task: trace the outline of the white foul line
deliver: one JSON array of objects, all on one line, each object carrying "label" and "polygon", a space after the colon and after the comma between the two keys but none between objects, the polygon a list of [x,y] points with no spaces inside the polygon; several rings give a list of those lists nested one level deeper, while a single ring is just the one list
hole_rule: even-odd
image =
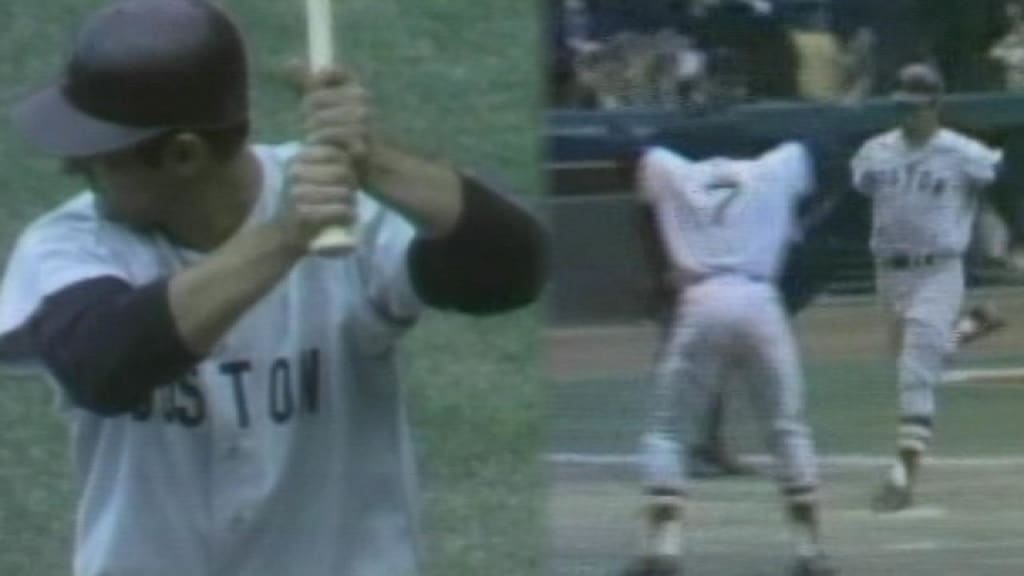
[{"label": "white foul line", "polygon": [[[637,454],[578,453],[560,452],[546,454],[543,459],[546,463],[558,465],[607,466],[627,466],[640,465],[641,461]],[[928,466],[958,468],[972,468],[977,467],[992,468],[1005,467],[1009,468],[1024,467],[1024,457],[1018,456],[1006,457],[929,457],[926,461]],[[838,454],[819,457],[820,464],[828,466],[860,468],[884,466],[893,462],[893,456],[858,454]],[[743,461],[758,465],[768,465],[773,461],[772,456],[765,454],[743,455]]]},{"label": "white foul line", "polygon": [[946,372],[942,378],[942,382],[946,384],[964,383],[978,380],[985,381],[992,381],[1024,379],[1024,368],[1016,368],[974,369],[953,370]]}]

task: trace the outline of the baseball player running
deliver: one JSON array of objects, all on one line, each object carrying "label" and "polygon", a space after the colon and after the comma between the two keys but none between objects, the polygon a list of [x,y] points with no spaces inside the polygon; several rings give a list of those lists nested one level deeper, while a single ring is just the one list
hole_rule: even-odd
[{"label": "baseball player running", "polygon": [[687,460],[680,456],[691,426],[701,426],[690,419],[709,413],[703,406],[736,368],[748,384],[769,446],[776,459],[776,474],[791,522],[797,559],[793,574],[817,576],[837,574],[821,547],[817,498],[818,474],[812,438],[804,417],[804,390],[797,349],[774,282],[790,238],[797,201],[814,189],[814,162],[805,145],[789,142],[750,160],[712,159],[696,163],[659,146],[646,151],[639,162],[639,188],[643,198],[654,206],[662,239],[681,283],[675,325],[657,363],[649,431],[641,439],[647,504],[647,537],[642,558],[630,569],[633,574],[671,574],[679,570],[682,554],[682,523],[688,491]]},{"label": "baseball player running", "polygon": [[[543,236],[535,218],[474,178],[371,139],[368,97],[355,81],[336,69],[307,79],[305,145],[249,145],[245,47],[239,31],[226,14],[204,0],[120,0],[91,15],[78,33],[62,79],[15,110],[16,127],[35,145],[62,158],[88,181],[89,189],[32,223],[17,240],[0,292],[0,343],[5,359],[40,360],[56,380],[71,428],[73,451],[80,481],[73,566],[76,576],[240,575],[375,576],[414,574],[418,563],[415,480],[410,438],[395,366],[396,342],[426,306],[483,314],[509,310],[535,299],[542,279]],[[325,227],[359,221],[359,244],[341,257],[307,256],[308,243]]]},{"label": "baseball player running", "polygon": [[872,501],[877,511],[896,511],[910,506],[921,460],[931,440],[935,414],[935,389],[945,361],[954,348],[954,328],[964,295],[963,255],[970,239],[981,191],[997,177],[1003,153],[940,125],[939,115],[944,83],[936,70],[924,64],[912,64],[901,70],[896,98],[906,106],[907,114],[900,127],[867,140],[851,161],[853,186],[872,200],[872,228],[870,244],[875,261],[879,296],[888,327],[889,339],[898,367],[900,425],[898,437],[898,457]]},{"label": "baseball player running", "polygon": [[[789,243],[778,285],[786,312],[791,317],[798,315],[826,290],[837,274],[841,260],[834,258],[837,245],[846,245],[867,240],[870,203],[862,194],[847,191],[847,186],[830,189],[819,183],[818,192],[801,201],[794,229],[793,240]],[[736,455],[729,445],[725,432],[728,398],[727,385],[722,385],[705,404],[708,414],[694,420],[704,425],[690,435],[688,472],[692,478],[709,478],[753,473],[753,468]],[[650,206],[641,211],[637,229],[642,238],[647,263],[655,270],[656,290],[651,299],[651,311],[658,324],[662,346],[666,343],[673,320],[676,291],[671,263],[657,235],[655,213]],[[717,127],[710,130],[689,130],[682,134],[667,132],[652,136],[652,141],[672,143],[670,147],[692,158],[708,158],[716,155],[745,156],[755,144]],[[963,312],[955,325],[953,341],[957,349],[977,341],[1006,326],[1006,322],[991,303],[980,303]],[[834,138],[820,137],[812,145],[820,183],[849,181],[849,151]],[[761,149],[778,144],[773,142],[761,142]]]}]

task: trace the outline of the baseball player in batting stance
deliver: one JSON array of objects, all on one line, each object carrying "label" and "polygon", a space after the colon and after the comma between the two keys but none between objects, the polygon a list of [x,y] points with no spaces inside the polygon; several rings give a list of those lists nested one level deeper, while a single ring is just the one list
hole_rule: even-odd
[{"label": "baseball player in batting stance", "polygon": [[[535,299],[543,278],[544,235],[535,217],[475,178],[372,139],[369,98],[358,84],[337,68],[306,79],[304,144],[250,145],[245,46],[239,31],[226,14],[204,0],[123,0],[107,4],[83,23],[60,82],[23,102],[15,111],[15,125],[34,145],[62,158],[89,182],[87,190],[32,223],[20,237],[7,266],[0,296],[0,330],[4,358],[41,361],[59,384],[71,430],[80,488],[73,567],[77,576],[237,575],[372,576],[413,574],[417,565],[416,494],[412,453],[395,364],[396,342],[426,306],[483,314],[513,309]],[[344,256],[308,255],[308,245],[325,227],[359,222],[359,243]]]},{"label": "baseball player in batting stance", "polygon": [[901,126],[867,140],[850,162],[854,187],[872,200],[871,250],[875,260],[878,292],[887,323],[891,347],[897,358],[900,423],[898,438],[898,457],[873,500],[873,507],[880,511],[897,511],[910,505],[921,459],[931,440],[935,414],[935,390],[945,361],[954,348],[954,329],[965,291],[963,257],[971,236],[981,192],[997,178],[1003,153],[940,125],[940,104],[944,84],[938,72],[925,64],[912,64],[901,70],[896,98],[907,106],[907,114]]},{"label": "baseball player in batting stance", "polygon": [[688,488],[687,459],[681,457],[691,425],[699,430],[700,424],[689,420],[708,414],[704,404],[717,393],[715,389],[737,368],[751,390],[755,409],[776,462],[776,474],[793,529],[796,557],[794,575],[819,576],[837,574],[821,546],[817,498],[818,472],[811,434],[805,420],[803,379],[797,348],[775,282],[792,233],[797,202],[813,191],[816,178],[814,160],[806,145],[788,141],[752,159],[737,160],[718,158],[697,162],[658,146],[643,153],[638,166],[640,194],[654,206],[658,228],[680,283],[675,324],[657,363],[649,429],[641,441],[647,504],[647,536],[644,553],[630,572],[636,574],[677,574],[682,556],[682,525]]}]

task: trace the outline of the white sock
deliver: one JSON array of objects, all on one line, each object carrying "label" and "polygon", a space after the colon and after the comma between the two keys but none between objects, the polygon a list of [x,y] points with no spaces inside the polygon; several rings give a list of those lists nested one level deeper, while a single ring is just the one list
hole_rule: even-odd
[{"label": "white sock", "polygon": [[897,460],[890,469],[889,474],[889,480],[893,486],[906,487],[909,485],[909,474],[902,460]]},{"label": "white sock", "polygon": [[647,549],[651,555],[662,557],[682,557],[684,549],[684,534],[682,520],[678,518],[659,524],[659,530],[653,530],[649,537]]}]

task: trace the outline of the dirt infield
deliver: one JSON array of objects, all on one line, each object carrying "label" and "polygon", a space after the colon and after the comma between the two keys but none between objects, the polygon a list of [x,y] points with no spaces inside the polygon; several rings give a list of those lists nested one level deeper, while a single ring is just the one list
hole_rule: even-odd
[{"label": "dirt infield", "polygon": [[[634,374],[648,366],[652,361],[658,341],[657,327],[649,321],[629,325],[597,326],[548,330],[545,334],[545,365],[549,379],[555,381]],[[874,299],[869,297],[823,299],[796,318],[795,329],[805,360],[865,360],[885,354],[881,317]],[[1009,322],[1007,328],[964,350],[957,357],[958,362],[969,362],[973,359],[988,356],[1006,356],[1024,352],[1024,291],[1017,289],[1001,289],[970,294],[969,303],[992,302]]]}]

